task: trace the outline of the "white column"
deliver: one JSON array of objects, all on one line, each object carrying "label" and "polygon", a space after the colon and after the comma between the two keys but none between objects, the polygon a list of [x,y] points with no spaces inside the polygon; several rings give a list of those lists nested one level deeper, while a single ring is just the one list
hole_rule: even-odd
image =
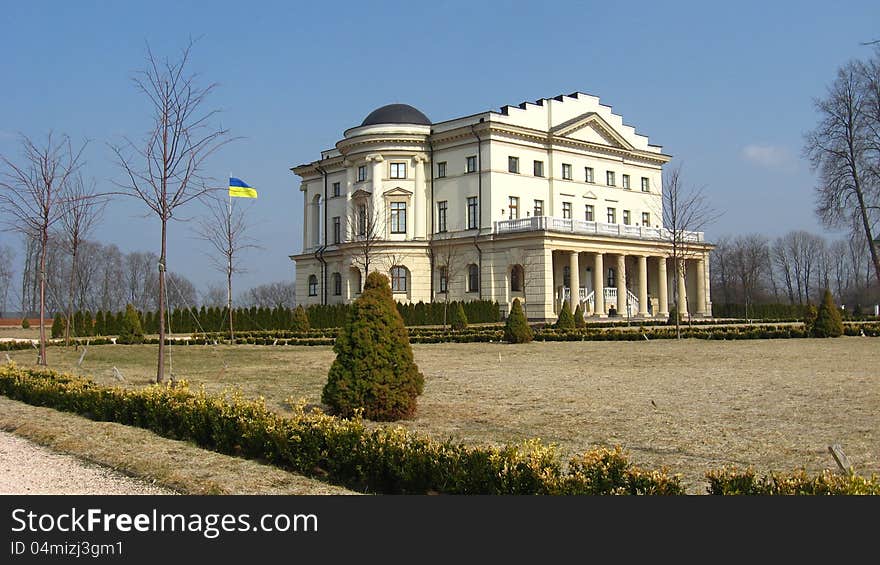
[{"label": "white column", "polygon": [[706,316],[706,283],[705,260],[701,258],[696,261],[696,267],[697,286],[696,290],[697,294],[696,313],[699,316]]},{"label": "white column", "polygon": [[311,213],[310,208],[310,202],[308,196],[307,184],[302,188],[303,198],[303,252],[312,247],[310,240],[311,233],[309,230],[309,225]]},{"label": "white column", "polygon": [[424,196],[424,167],[425,157],[421,155],[415,155],[413,158],[414,180],[414,187],[412,201],[412,214],[414,218],[412,237],[414,239],[426,239],[425,226],[425,208],[427,205]]},{"label": "white column", "polygon": [[529,306],[526,312],[526,317],[542,318],[546,320],[552,320],[554,317],[554,309],[555,295],[553,269],[553,253],[551,249],[546,248],[541,251],[541,260],[536,266],[542,273],[541,278],[543,283],[540,289],[541,295],[532,300],[527,296],[527,303]]},{"label": "white column", "polygon": [[373,154],[366,157],[367,162],[372,162],[370,183],[372,195],[372,210],[368,210],[368,216],[370,213],[378,225],[379,233],[382,239],[387,239],[387,212],[382,192],[383,164],[384,158],[378,154]]},{"label": "white column", "polygon": [[355,181],[356,168],[354,163],[346,159],[342,162],[346,169],[345,198],[345,206],[344,215],[341,220],[342,226],[341,226],[343,241],[348,241],[354,239],[354,224],[355,212],[352,208],[352,201],[353,185]]},{"label": "white column", "polygon": [[605,317],[604,288],[604,267],[603,254],[598,252],[594,254],[593,278],[594,296],[594,316],[601,317]]},{"label": "white column", "polygon": [[647,264],[647,257],[641,254],[638,258],[638,296],[639,302],[638,317],[648,317],[648,295]]},{"label": "white column", "polygon": [[626,278],[626,267],[625,260],[626,256],[623,254],[618,254],[617,259],[617,277],[616,281],[617,285],[617,314],[624,317],[627,313],[626,309],[627,301]]},{"label": "white column", "polygon": [[579,263],[578,259],[579,255],[577,251],[572,251],[569,255],[570,283],[570,297],[569,304],[573,314],[579,303],[579,295],[578,297],[580,283],[579,278]]},{"label": "white column", "polygon": [[657,316],[665,318],[669,316],[668,305],[668,285],[667,274],[666,257],[662,256],[657,258],[658,276],[658,309]]},{"label": "white column", "polygon": [[686,295],[685,274],[686,264],[685,260],[679,260],[678,265],[676,265],[676,276],[678,288],[678,301],[677,308],[680,318],[684,318],[688,315]]}]

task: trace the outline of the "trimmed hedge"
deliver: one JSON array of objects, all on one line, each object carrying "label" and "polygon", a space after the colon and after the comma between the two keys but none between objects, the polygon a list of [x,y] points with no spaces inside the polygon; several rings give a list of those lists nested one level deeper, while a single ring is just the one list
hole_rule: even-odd
[{"label": "trimmed hedge", "polygon": [[409,432],[401,427],[367,428],[361,419],[340,419],[317,412],[305,412],[304,403],[294,404],[293,416],[285,417],[268,410],[262,400],[246,400],[239,391],[210,396],[203,390],[191,392],[183,382],[176,386],[154,385],[138,390],[101,386],[85,378],[6,366],[0,367],[0,394],[28,403],[81,414],[94,419],[141,427],[170,438],[191,441],[204,448],[228,454],[259,459],[308,476],[318,476],[361,491],[387,493],[510,494],[643,494],[674,495],[685,494],[679,478],[664,471],[645,471],[630,464],[620,450],[597,449],[571,460],[565,471],[554,446],[531,440],[515,446],[493,447],[470,446],[449,441],[441,442]]},{"label": "trimmed hedge", "polygon": [[719,471],[710,471],[705,475],[709,484],[707,488],[708,493],[714,495],[880,495],[880,478],[873,476],[867,478],[856,475],[844,475],[834,474],[826,470],[821,475],[809,476],[803,469],[792,473],[773,473],[759,477],[753,470],[723,469]]}]

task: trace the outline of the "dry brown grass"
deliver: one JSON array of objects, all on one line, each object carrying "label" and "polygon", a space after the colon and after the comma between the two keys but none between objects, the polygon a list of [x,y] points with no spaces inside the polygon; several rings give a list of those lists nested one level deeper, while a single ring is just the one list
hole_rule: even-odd
[{"label": "dry brown grass", "polygon": [[[472,443],[504,443],[535,437],[558,444],[564,456],[602,445],[622,445],[638,465],[681,472],[690,493],[704,492],[704,471],[727,465],[752,466],[761,472],[791,470],[802,467],[811,473],[834,466],[826,446],[840,442],[860,474],[880,473],[880,437],[876,426],[880,406],[880,372],[876,368],[880,339],[846,337],[827,340],[808,339],[729,341],[572,342],[519,345],[491,344],[442,344],[414,346],[416,360],[427,379],[417,416],[403,425],[440,439],[450,437]],[[284,411],[284,398],[291,395],[317,402],[334,354],[329,347],[218,346],[174,348],[175,374],[215,391],[234,384],[250,396],[265,396],[271,406]],[[115,365],[126,374],[128,386],[142,386],[152,377],[155,346],[102,346],[90,348],[82,368],[104,384],[115,384],[109,368]],[[61,369],[74,369],[80,352],[50,348],[50,363]],[[32,352],[13,352],[25,364],[33,363]]]}]

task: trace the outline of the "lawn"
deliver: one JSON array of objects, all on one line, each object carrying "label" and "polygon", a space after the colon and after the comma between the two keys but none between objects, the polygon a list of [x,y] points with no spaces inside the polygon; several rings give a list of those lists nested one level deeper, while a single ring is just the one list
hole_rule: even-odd
[{"label": "lawn", "polygon": [[[827,340],[808,339],[728,341],[557,342],[520,345],[492,344],[437,344],[413,346],[416,360],[427,379],[416,417],[403,425],[440,439],[453,438],[472,443],[503,443],[534,437],[558,444],[565,455],[602,445],[622,445],[636,463],[649,467],[665,466],[682,475],[690,493],[704,492],[703,472],[724,466],[752,466],[762,472],[803,467],[812,473],[835,466],[826,448],[839,442],[860,474],[880,473],[880,436],[876,427],[880,406],[880,371],[876,370],[880,338],[847,337]],[[334,356],[331,347],[255,346],[180,346],[171,349],[174,375],[214,391],[235,385],[251,396],[264,396],[273,408],[286,411],[285,399],[293,395],[316,404]],[[76,367],[83,349],[49,348],[49,362],[54,368],[89,374],[102,383],[144,387],[155,374],[155,346],[89,346],[81,368]],[[34,363],[32,350],[9,353],[22,366]],[[125,375],[121,384],[112,375],[114,365]]]}]

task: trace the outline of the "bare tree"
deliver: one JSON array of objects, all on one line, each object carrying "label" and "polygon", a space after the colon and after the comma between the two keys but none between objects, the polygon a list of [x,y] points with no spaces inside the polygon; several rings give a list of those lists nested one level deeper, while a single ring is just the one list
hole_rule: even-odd
[{"label": "bare tree", "polygon": [[712,296],[721,296],[723,303],[728,304],[733,303],[735,299],[734,288],[732,281],[733,277],[732,270],[732,257],[733,251],[731,242],[728,237],[722,237],[716,241],[716,246],[710,257],[710,268],[712,283]]},{"label": "bare tree", "polygon": [[292,282],[283,281],[260,285],[250,289],[238,298],[238,302],[243,306],[268,307],[269,308],[281,307],[294,308],[296,304],[295,284]]},{"label": "bare tree", "polygon": [[13,248],[7,245],[0,245],[0,318],[6,310],[9,291],[14,272],[13,265],[15,254]]},{"label": "bare tree", "polygon": [[[459,273],[459,246],[454,242],[447,238],[433,239],[431,243],[432,252],[434,256],[435,264],[445,288],[441,288],[437,291],[444,294],[444,302],[443,327],[446,328],[448,317],[448,309],[451,293],[450,282],[456,280]],[[432,278],[435,273],[431,273]]]},{"label": "bare tree", "polygon": [[368,198],[357,198],[352,200],[351,208],[347,217],[347,231],[351,239],[353,256],[352,263],[363,272],[364,281],[369,274],[371,268],[381,256],[380,244],[385,238],[385,227],[384,216],[372,204]]},{"label": "bare tree", "polygon": [[761,289],[761,278],[767,263],[767,257],[769,253],[767,239],[763,236],[756,234],[737,237],[733,243],[733,268],[742,290],[746,318],[750,319],[749,312],[751,307],[755,302],[756,296]]},{"label": "bare tree", "polygon": [[17,231],[39,242],[40,314],[40,340],[39,365],[46,365],[45,299],[46,285],[46,258],[50,230],[64,215],[69,182],[80,166],[80,160],[87,141],[75,151],[67,135],[58,140],[50,133],[47,137],[45,144],[39,145],[25,135],[20,136],[23,153],[21,163],[17,163],[4,156],[0,158],[6,169],[0,182],[0,210],[5,211],[5,223],[7,231]]},{"label": "bare tree", "polygon": [[880,264],[874,227],[880,203],[880,179],[872,170],[872,157],[875,162],[880,155],[879,128],[872,125],[880,123],[880,90],[877,91],[877,115],[872,117],[872,83],[880,87],[880,65],[872,65],[850,62],[840,69],[825,98],[814,101],[821,118],[816,128],[807,133],[804,151],[814,170],[819,172],[819,185],[816,189],[817,199],[816,213],[825,225],[834,227],[847,226],[853,232],[862,231],[867,240],[876,278],[880,282]]},{"label": "bare tree", "polygon": [[78,266],[77,260],[81,245],[94,228],[99,220],[107,200],[97,196],[94,180],[87,186],[80,173],[70,178],[68,196],[63,205],[63,212],[61,218],[62,235],[66,249],[70,254],[70,275],[68,283],[67,316],[65,335],[65,344],[69,346],[70,342],[70,335],[73,319],[74,295],[77,284]]},{"label": "bare tree", "polygon": [[126,180],[117,184],[124,194],[139,198],[161,222],[158,289],[159,331],[159,346],[156,382],[164,381],[165,349],[165,314],[166,302],[167,236],[168,224],[179,208],[215,189],[204,172],[205,160],[231,140],[226,129],[212,127],[210,123],[219,111],[203,109],[207,98],[217,86],[213,83],[203,87],[198,84],[197,75],[188,73],[188,64],[193,43],[190,41],[177,60],[158,59],[147,46],[147,67],[133,79],[135,86],[149,101],[153,124],[143,141],[137,144],[126,138],[123,143],[112,147]]},{"label": "bare tree", "polygon": [[[685,260],[703,253],[704,246],[696,237],[695,232],[703,231],[706,226],[716,220],[721,215],[711,207],[706,196],[704,187],[695,187],[684,184],[681,164],[665,173],[663,178],[662,211],[665,238],[672,248],[672,258],[676,275],[686,279]],[[677,338],[680,338],[680,323],[681,313],[678,308],[679,294],[678,284],[673,284],[673,300],[676,305],[675,325]]]},{"label": "bare tree", "polygon": [[259,248],[247,234],[251,228],[246,219],[244,208],[238,208],[233,210],[231,202],[227,203],[216,198],[208,207],[208,214],[200,221],[197,229],[198,237],[208,243],[213,251],[208,254],[214,268],[225,275],[227,286],[227,306],[228,310],[230,339],[234,341],[234,329],[232,300],[233,294],[232,282],[233,274],[247,272],[240,264],[240,255],[243,250]]}]

